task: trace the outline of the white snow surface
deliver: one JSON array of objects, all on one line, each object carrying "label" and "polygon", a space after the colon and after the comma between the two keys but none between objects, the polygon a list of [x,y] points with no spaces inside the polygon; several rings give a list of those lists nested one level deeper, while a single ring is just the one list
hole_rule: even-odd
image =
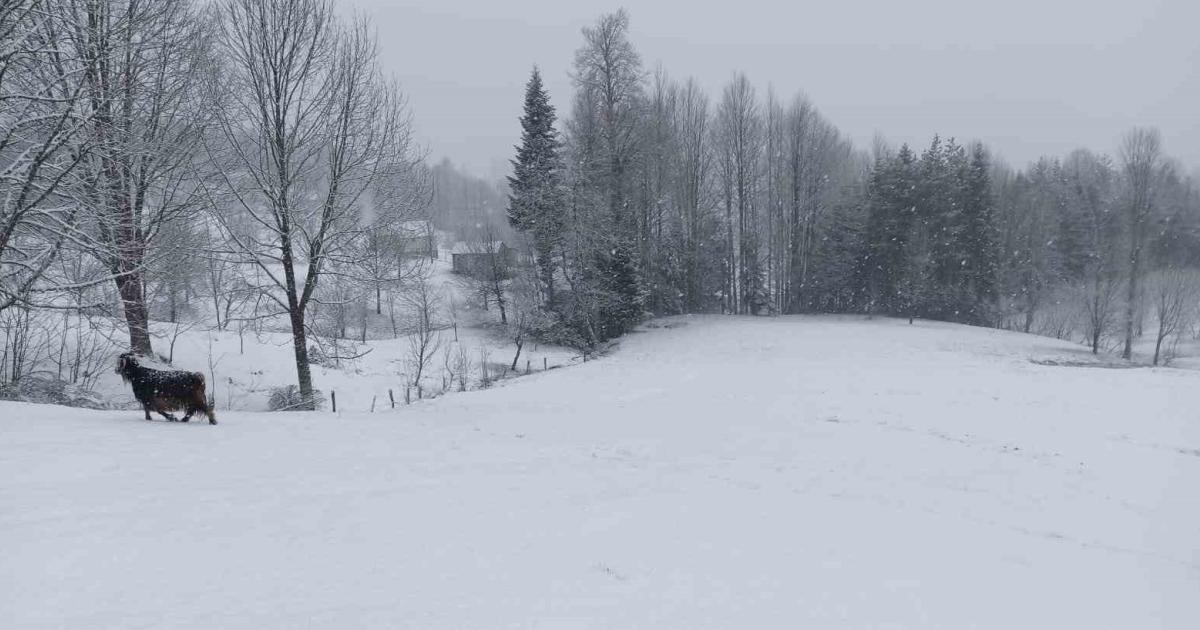
[{"label": "white snow surface", "polygon": [[220,425],[145,422],[137,411],[94,411],[0,402],[0,628],[998,628],[1199,628],[1200,608],[1200,377],[1195,371],[1053,366],[1030,361],[1087,359],[1076,346],[1039,337],[943,324],[850,318],[690,318],[660,320],[599,360],[384,412],[274,414],[218,411]]}]

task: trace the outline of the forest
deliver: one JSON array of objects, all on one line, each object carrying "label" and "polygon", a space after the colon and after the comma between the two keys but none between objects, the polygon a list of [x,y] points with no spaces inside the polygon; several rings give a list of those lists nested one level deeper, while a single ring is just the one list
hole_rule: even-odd
[{"label": "forest", "polygon": [[[869,150],[854,147],[806,96],[761,95],[747,76],[737,73],[717,96],[705,94],[693,80],[673,80],[662,67],[649,72],[629,40],[629,15],[617,11],[587,28],[575,59],[570,113],[559,128],[536,68],[528,83],[521,149],[514,164],[510,218],[533,242],[544,300],[572,333],[591,341],[620,335],[646,314],[716,312],[740,314],[857,313],[924,318],[1014,329],[1087,342],[1094,353],[1116,349],[1128,360],[1135,337],[1155,337],[1154,364],[1170,340],[1192,329],[1200,280],[1200,197],[1194,176],[1164,151],[1164,140],[1154,128],[1132,128],[1121,138],[1116,158],[1081,148],[1066,156],[1047,156],[1023,169],[1013,169],[981,144],[934,136],[925,147],[893,146],[880,137]],[[555,301],[556,282],[567,294]]]}]

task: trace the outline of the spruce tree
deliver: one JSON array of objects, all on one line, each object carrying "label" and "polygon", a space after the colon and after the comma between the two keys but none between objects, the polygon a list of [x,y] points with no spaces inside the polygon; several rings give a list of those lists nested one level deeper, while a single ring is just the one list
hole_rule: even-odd
[{"label": "spruce tree", "polygon": [[989,323],[997,296],[996,283],[998,266],[996,244],[997,236],[993,216],[993,204],[986,151],[977,143],[972,149],[969,163],[963,172],[961,215],[962,225],[959,249],[963,252],[962,270],[964,287],[967,300],[965,322],[977,324]]},{"label": "spruce tree", "polygon": [[868,184],[868,201],[865,254],[859,267],[870,310],[894,314],[908,314],[911,309],[908,293],[912,283],[903,283],[909,262],[910,242],[914,235],[917,216],[917,163],[915,155],[907,145],[903,145],[896,156],[877,160]]},{"label": "spruce tree", "polygon": [[523,114],[521,118],[522,135],[513,164],[513,175],[508,178],[511,191],[507,213],[510,224],[531,237],[539,279],[546,297],[546,309],[553,310],[555,305],[554,284],[556,264],[555,254],[561,245],[563,232],[561,170],[558,133],[554,126],[556,118],[554,108],[550,103],[539,72],[535,66],[527,83]]}]

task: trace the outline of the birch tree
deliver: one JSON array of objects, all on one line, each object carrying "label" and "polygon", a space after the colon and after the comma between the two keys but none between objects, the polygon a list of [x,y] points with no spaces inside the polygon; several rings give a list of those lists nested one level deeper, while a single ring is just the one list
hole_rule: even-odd
[{"label": "birch tree", "polygon": [[712,169],[712,159],[708,141],[709,129],[709,99],[694,80],[689,79],[678,89],[676,110],[673,122],[673,133],[676,139],[678,165],[671,191],[674,205],[680,213],[683,233],[683,304],[687,312],[696,312],[708,308],[706,297],[713,294],[710,284],[720,274],[708,273],[716,258],[716,222],[713,216],[709,183]]},{"label": "birch tree", "polygon": [[734,313],[757,313],[762,304],[762,273],[759,257],[759,237],[756,202],[757,189],[760,179],[760,162],[763,151],[764,130],[755,91],[745,75],[738,73],[726,87],[717,111],[713,142],[725,213],[727,246],[727,309]]}]

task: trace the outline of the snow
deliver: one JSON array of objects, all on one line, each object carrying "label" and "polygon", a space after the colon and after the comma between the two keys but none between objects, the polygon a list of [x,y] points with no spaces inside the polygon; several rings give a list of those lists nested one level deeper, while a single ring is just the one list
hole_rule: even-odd
[{"label": "snow", "polygon": [[1182,628],[1200,628],[1200,374],[1179,369],[1111,369],[1044,364],[1087,359],[1077,345],[1032,336],[944,324],[851,318],[690,318],[662,320],[624,340],[609,357],[391,411],[275,414],[217,410],[222,424],[146,422],[138,414],[0,402],[0,627],[7,628]]},{"label": "snow", "polygon": [[[172,354],[172,365],[145,360],[147,367],[203,372],[219,410],[267,411],[270,389],[296,383],[296,370],[290,324],[280,316],[258,333],[247,327],[240,336],[234,323],[223,331],[213,330],[210,304],[198,301],[193,307],[206,310],[190,323],[175,324],[151,322],[155,350],[162,355]],[[350,329],[352,339],[340,339],[342,359],[311,366],[314,386],[326,395],[335,391],[339,410],[370,411],[373,399],[377,410],[390,405],[388,389],[401,405],[411,366],[410,336],[403,329],[416,319],[403,305],[397,308],[401,334],[393,337],[386,306],[382,315],[375,315],[372,302],[367,343],[358,343],[360,330]],[[457,387],[446,382],[445,353],[463,349],[471,359],[467,381],[473,389],[481,379],[480,350],[489,352],[490,377],[495,379],[498,365],[510,366],[517,348],[502,330],[495,305],[485,312],[452,270],[448,255],[430,265],[426,274],[438,297],[434,323],[439,329],[438,347],[422,379],[425,395],[453,394]],[[575,350],[529,342],[522,348],[517,367],[519,372],[563,367],[582,360]],[[136,402],[129,388],[110,368],[99,376],[95,389],[113,407],[136,407]],[[115,328],[105,349],[113,357],[126,349],[121,331]],[[310,334],[309,347],[317,347],[317,339]],[[325,338],[324,346],[331,355],[333,345]],[[171,353],[171,337],[177,336]]]}]

